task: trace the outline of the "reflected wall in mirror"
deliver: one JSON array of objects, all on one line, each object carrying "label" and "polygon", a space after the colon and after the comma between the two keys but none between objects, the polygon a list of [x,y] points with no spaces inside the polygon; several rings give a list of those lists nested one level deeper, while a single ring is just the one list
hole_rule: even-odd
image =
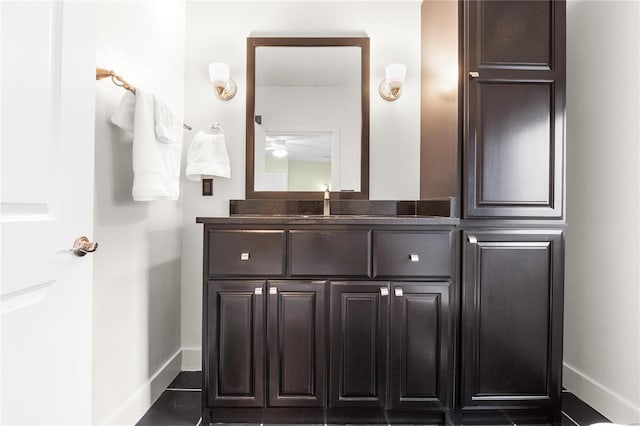
[{"label": "reflected wall in mirror", "polygon": [[368,198],[369,150],[368,138],[369,108],[368,86],[369,80],[369,38],[248,38],[247,69],[247,198],[276,198],[309,199],[319,198],[328,186],[336,198]]}]

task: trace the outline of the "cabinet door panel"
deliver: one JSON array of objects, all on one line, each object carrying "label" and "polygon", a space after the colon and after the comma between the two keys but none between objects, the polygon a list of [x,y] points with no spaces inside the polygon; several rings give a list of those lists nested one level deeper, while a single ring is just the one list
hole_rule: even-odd
[{"label": "cabinet door panel", "polygon": [[389,286],[387,282],[331,282],[331,379],[330,386],[332,407],[385,407],[387,330],[388,296]]},{"label": "cabinet door panel", "polygon": [[423,408],[431,406],[438,407],[446,406],[449,400],[452,378],[451,362],[449,346],[451,342],[450,331],[449,282],[424,284],[416,283],[393,283],[391,299],[391,340],[390,344],[391,358],[389,375],[391,408]]},{"label": "cabinet door panel", "polygon": [[256,287],[263,291],[264,281],[248,282],[208,282],[208,299],[207,350],[209,357],[205,365],[205,379],[208,386],[208,405],[212,407],[262,407],[264,398],[264,352],[263,348],[264,334],[264,302],[262,294],[256,294]]},{"label": "cabinet door panel", "polygon": [[475,42],[480,43],[480,66],[486,65],[501,66],[509,65],[516,66],[543,66],[550,67],[552,53],[550,46],[552,15],[552,1],[526,1],[518,0],[514,1],[501,0],[497,1],[477,1],[473,6],[480,9],[475,24],[479,27],[482,38]]},{"label": "cabinet door panel", "polygon": [[559,372],[561,367],[562,311],[562,235],[560,231],[538,232],[531,231],[489,232],[472,233],[478,243],[465,242],[463,281],[463,386],[465,406],[500,405],[543,405],[558,402],[560,393]]},{"label": "cabinet door panel", "polygon": [[513,83],[509,84],[482,84],[479,88],[479,123],[475,148],[478,159],[476,175],[476,198],[475,202],[478,207],[495,207],[515,205],[523,206],[527,205],[548,207],[552,207],[553,197],[549,190],[551,181],[553,142],[551,128],[553,108],[550,85],[543,83]]},{"label": "cabinet door panel", "polygon": [[324,405],[325,343],[324,308],[325,282],[315,282],[311,283],[284,281],[269,281],[269,354],[270,358],[269,373],[269,405],[274,406],[299,406],[320,407]]}]

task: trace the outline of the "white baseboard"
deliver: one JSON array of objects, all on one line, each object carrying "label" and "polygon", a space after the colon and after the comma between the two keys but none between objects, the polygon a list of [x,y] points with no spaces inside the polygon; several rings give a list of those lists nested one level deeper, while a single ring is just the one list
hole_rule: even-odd
[{"label": "white baseboard", "polygon": [[628,424],[637,424],[640,420],[640,407],[613,391],[602,385],[592,378],[566,363],[563,363],[563,386],[578,397],[609,419],[615,423]]},{"label": "white baseboard", "polygon": [[110,425],[135,425],[179,373],[181,369],[182,361],[182,351],[180,348],[175,354],[156,371],[148,381],[135,390],[127,400],[110,416],[101,424]]},{"label": "white baseboard", "polygon": [[200,347],[192,347],[188,348],[182,348],[182,371],[200,371],[202,368],[202,351]]}]

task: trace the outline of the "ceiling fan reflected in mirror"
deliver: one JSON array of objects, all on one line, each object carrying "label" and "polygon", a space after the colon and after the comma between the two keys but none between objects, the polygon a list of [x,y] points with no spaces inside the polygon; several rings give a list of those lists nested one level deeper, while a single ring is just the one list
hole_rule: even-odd
[{"label": "ceiling fan reflected in mirror", "polygon": [[271,140],[267,139],[267,143],[266,150],[268,151],[272,151],[272,155],[277,158],[284,158],[288,156],[288,151],[286,145],[286,140],[282,139]]},{"label": "ceiling fan reflected in mirror", "polygon": [[332,157],[331,153],[333,133],[329,132],[292,132],[282,133],[278,132],[278,134],[267,134],[265,142],[265,150],[272,153],[275,158],[283,158],[287,157],[291,160],[307,161],[312,162],[330,162]]}]

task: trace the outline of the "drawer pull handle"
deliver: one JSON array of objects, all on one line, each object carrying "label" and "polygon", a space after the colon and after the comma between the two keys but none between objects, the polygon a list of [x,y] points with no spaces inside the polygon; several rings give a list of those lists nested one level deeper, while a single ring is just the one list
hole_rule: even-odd
[{"label": "drawer pull handle", "polygon": [[479,77],[479,73],[475,71],[471,71],[470,73],[469,71],[469,76],[472,78],[477,78]]},{"label": "drawer pull handle", "polygon": [[259,288],[255,288],[254,293],[256,295],[262,295],[262,287],[257,287]]},{"label": "drawer pull handle", "polygon": [[277,287],[270,287],[269,292],[270,295],[274,295],[277,294]]},{"label": "drawer pull handle", "polygon": [[380,291],[381,296],[388,296],[389,292],[387,288],[386,287],[382,287],[381,286]]},{"label": "drawer pull handle", "polygon": [[242,254],[241,252],[240,260],[243,261],[248,261],[250,257],[250,253],[248,252],[243,252]]},{"label": "drawer pull handle", "polygon": [[403,291],[402,288],[396,288],[394,289],[395,293],[395,296],[400,297],[404,296],[403,295]]},{"label": "drawer pull handle", "polygon": [[411,262],[419,262],[419,255],[417,254],[410,254],[409,257]]},{"label": "drawer pull handle", "polygon": [[473,244],[477,244],[478,242],[478,241],[476,237],[472,235],[469,235],[468,238],[469,243]]}]

